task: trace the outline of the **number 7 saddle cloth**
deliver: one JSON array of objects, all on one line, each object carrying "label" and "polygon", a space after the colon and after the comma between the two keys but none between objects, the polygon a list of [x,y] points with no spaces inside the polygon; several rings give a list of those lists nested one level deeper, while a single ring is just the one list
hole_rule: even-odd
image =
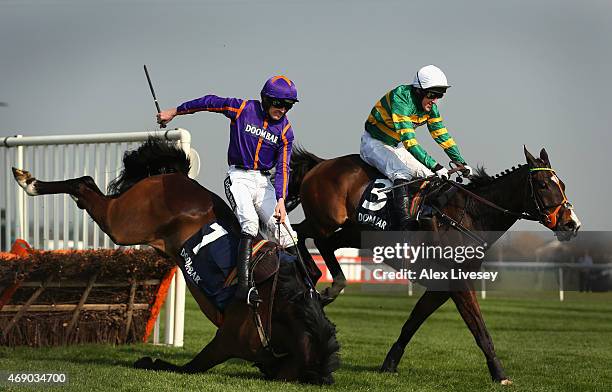
[{"label": "number 7 saddle cloth", "polygon": [[[229,225],[216,221],[205,225],[183,244],[179,253],[180,261],[179,266],[187,282],[198,287],[204,294],[222,312],[234,296],[237,286],[236,264],[239,240],[229,229]],[[264,282],[276,273],[279,267],[279,259],[277,255],[276,244],[265,240],[255,241],[253,248],[252,262],[256,262],[254,269],[254,278],[256,284]],[[280,256],[280,262],[295,262],[294,257],[281,251]],[[273,253],[270,257],[258,257]]]}]

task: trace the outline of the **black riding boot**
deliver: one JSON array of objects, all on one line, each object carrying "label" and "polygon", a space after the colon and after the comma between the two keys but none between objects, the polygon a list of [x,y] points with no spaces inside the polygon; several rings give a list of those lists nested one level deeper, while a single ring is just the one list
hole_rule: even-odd
[{"label": "black riding boot", "polygon": [[414,217],[410,213],[410,199],[408,193],[407,185],[399,186],[400,185],[407,184],[409,181],[405,179],[396,179],[393,184],[393,197],[394,207],[398,215],[399,227],[400,231],[413,231],[418,230],[418,223]]},{"label": "black riding boot", "polygon": [[289,254],[296,257],[298,256],[298,249],[296,245],[284,248],[284,252],[288,253]]},{"label": "black riding boot", "polygon": [[250,269],[252,250],[253,237],[250,235],[242,233],[238,249],[237,262],[238,289],[237,290],[235,296],[242,301],[246,301],[249,305],[254,306],[261,301],[254,285],[252,277],[250,275]]}]

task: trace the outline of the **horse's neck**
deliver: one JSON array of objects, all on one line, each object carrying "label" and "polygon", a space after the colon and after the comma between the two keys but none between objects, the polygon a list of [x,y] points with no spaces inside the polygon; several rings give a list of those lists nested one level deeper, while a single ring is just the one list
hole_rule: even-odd
[{"label": "horse's neck", "polygon": [[[472,191],[476,194],[504,209],[517,213],[521,213],[526,211],[526,207],[528,179],[528,166],[523,166],[513,171],[495,179],[489,184],[474,188]],[[474,199],[470,201],[472,207],[468,209],[468,214],[470,214],[475,225],[475,230],[505,232],[519,219],[515,216],[493,208],[477,200]]]}]

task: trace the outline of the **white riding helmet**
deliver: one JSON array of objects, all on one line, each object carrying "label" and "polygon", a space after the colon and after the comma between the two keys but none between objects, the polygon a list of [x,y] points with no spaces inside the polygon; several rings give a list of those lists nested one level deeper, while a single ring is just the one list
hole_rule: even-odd
[{"label": "white riding helmet", "polygon": [[449,87],[447,79],[444,73],[439,68],[434,65],[428,65],[419,69],[416,74],[413,81],[412,86],[420,88],[424,90],[439,87],[443,92]]}]

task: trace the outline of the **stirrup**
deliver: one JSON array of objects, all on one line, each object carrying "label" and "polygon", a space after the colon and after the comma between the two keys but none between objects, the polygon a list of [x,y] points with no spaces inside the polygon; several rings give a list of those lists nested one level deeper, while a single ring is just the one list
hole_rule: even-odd
[{"label": "stirrup", "polygon": [[248,305],[252,307],[256,307],[263,302],[259,296],[257,289],[255,286],[254,286],[249,289],[249,290],[246,297],[246,301]]}]

